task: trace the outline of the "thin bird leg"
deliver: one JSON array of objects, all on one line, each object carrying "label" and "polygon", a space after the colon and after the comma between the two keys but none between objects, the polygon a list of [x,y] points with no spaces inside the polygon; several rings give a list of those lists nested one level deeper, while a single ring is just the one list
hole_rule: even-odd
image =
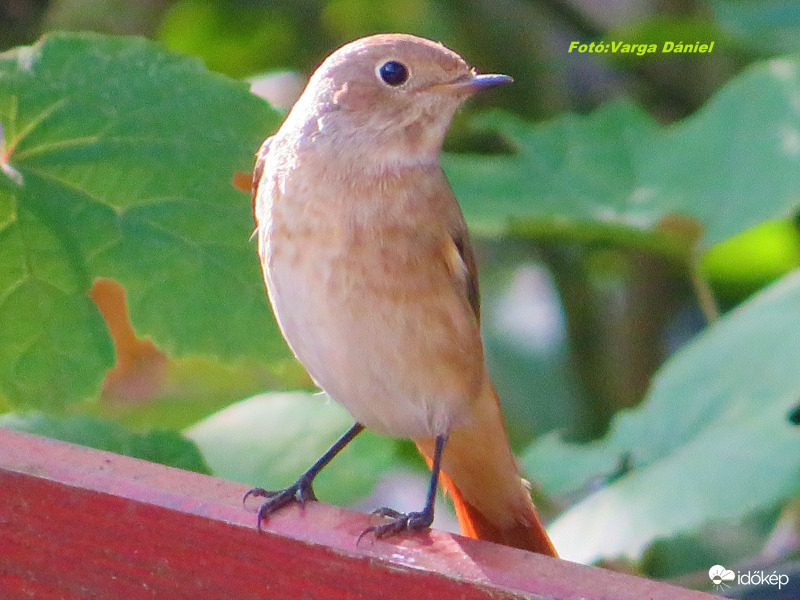
[{"label": "thin bird leg", "polygon": [[448,436],[440,435],[435,438],[435,448],[431,473],[425,506],[421,512],[401,513],[390,508],[379,508],[373,514],[391,518],[391,522],[381,525],[367,528],[360,534],[359,539],[370,532],[374,533],[376,538],[379,538],[409,530],[413,531],[430,527],[434,518],[434,507],[440,470],[441,458]]},{"label": "thin bird leg", "polygon": [[302,507],[306,502],[318,500],[312,488],[314,479],[325,466],[351,441],[365,428],[361,423],[356,423],[337,441],[304,473],[298,479],[294,484],[282,490],[276,491],[269,491],[262,488],[253,488],[244,495],[242,502],[245,503],[249,497],[263,497],[267,498],[258,511],[258,530],[261,531],[261,521],[293,501],[298,502]]}]

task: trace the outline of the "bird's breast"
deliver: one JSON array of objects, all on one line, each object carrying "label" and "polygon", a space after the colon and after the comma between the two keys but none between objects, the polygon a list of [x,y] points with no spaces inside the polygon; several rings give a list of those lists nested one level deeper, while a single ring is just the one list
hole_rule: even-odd
[{"label": "bird's breast", "polygon": [[268,227],[260,228],[263,267],[273,307],[287,342],[318,384],[365,425],[397,437],[418,437],[440,434],[461,419],[483,376],[483,353],[477,321],[460,286],[454,281],[445,254],[447,235],[445,225],[423,210],[401,210],[407,198],[393,189],[394,181],[361,189],[329,187],[311,190],[305,183],[285,185],[269,207]]}]

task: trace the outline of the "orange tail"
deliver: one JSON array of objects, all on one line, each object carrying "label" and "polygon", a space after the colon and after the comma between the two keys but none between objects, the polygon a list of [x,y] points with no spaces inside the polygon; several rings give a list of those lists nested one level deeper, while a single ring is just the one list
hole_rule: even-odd
[{"label": "orange tail", "polygon": [[[443,454],[441,481],[453,500],[462,535],[556,557],[557,553],[539,518],[528,491],[521,478],[508,442],[498,398],[488,377],[483,393],[474,405],[473,420],[467,427],[453,428]],[[433,440],[417,440],[417,446],[430,465],[433,449]]]},{"label": "orange tail", "polygon": [[520,521],[512,527],[502,527],[495,524],[476,508],[466,501],[460,491],[449,476],[443,473],[442,484],[452,498],[456,514],[461,530],[461,534],[467,537],[488,541],[526,550],[554,557],[559,557],[534,507],[531,503],[530,510],[524,521]]}]

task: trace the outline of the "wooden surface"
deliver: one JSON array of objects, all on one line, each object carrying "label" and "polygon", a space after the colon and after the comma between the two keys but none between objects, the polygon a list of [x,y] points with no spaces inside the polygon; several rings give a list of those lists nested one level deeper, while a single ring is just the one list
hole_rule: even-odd
[{"label": "wooden surface", "polygon": [[371,517],[319,503],[301,509],[293,505],[269,520],[262,535],[255,530],[255,512],[242,509],[241,498],[247,486],[104,452],[0,429],[0,598],[49,600],[228,599],[243,600],[271,598],[312,599],[460,599],[545,598],[555,600],[702,600],[713,596],[435,531],[377,541],[368,535],[357,545],[358,534],[371,523]]}]

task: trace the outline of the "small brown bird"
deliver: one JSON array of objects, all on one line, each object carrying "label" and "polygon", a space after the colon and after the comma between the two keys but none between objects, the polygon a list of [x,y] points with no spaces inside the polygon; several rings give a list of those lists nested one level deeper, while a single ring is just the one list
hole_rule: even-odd
[{"label": "small brown bird", "polygon": [[479,323],[480,313],[476,268],[464,218],[441,167],[439,156],[446,130],[461,103],[478,91],[511,81],[506,75],[479,75],[457,54],[437,43],[409,35],[389,34],[367,37],[343,46],[322,63],[277,133],[265,141],[258,153],[253,185],[259,254],[270,299],[284,338],[317,384],[351,412],[357,423],[291,487],[275,493],[256,488],[245,495],[267,497],[259,512],[259,521],[290,502],[315,500],[311,482],[320,470],[365,427],[389,436],[413,439],[433,470],[424,510],[407,514],[381,508],[386,523],[366,530],[380,536],[428,527],[432,521],[438,479],[450,493],[464,535],[556,556],[520,475],[507,439],[499,401],[486,368]]}]

